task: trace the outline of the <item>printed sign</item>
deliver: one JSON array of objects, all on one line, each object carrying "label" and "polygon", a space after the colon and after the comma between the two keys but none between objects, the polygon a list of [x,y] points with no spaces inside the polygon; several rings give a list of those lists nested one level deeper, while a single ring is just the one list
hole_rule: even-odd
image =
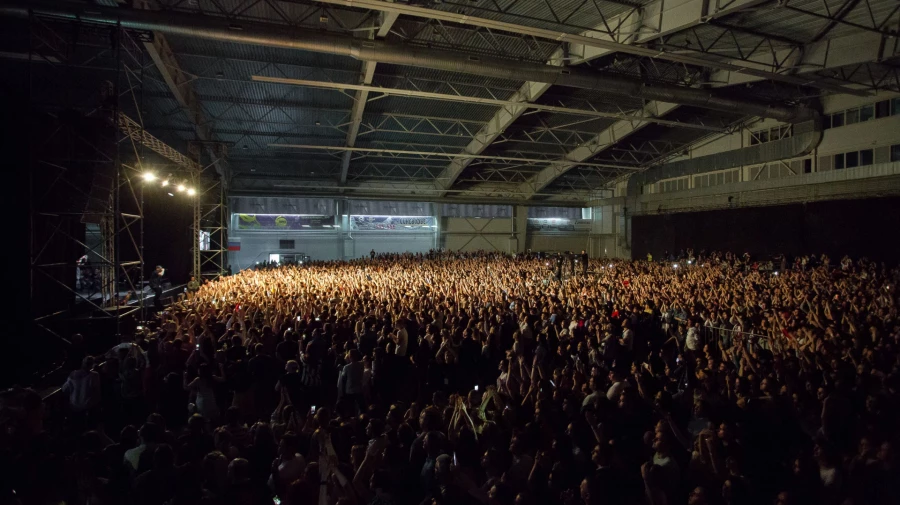
[{"label": "printed sign", "polygon": [[387,230],[405,232],[421,232],[433,230],[436,226],[434,216],[350,216],[350,222],[351,230],[356,231],[383,231]]},{"label": "printed sign", "polygon": [[567,219],[549,218],[529,218],[527,221],[527,227],[529,230],[552,231],[575,231],[575,222]]},{"label": "printed sign", "polygon": [[293,215],[287,214],[280,215],[276,214],[237,214],[237,229],[242,230],[293,230],[324,229],[333,227],[334,220],[334,216]]}]

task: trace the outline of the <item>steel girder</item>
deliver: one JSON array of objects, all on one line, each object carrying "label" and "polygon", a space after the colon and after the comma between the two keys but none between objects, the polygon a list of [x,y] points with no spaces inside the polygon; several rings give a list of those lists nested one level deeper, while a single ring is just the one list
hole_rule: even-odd
[{"label": "steel girder", "polygon": [[[872,33],[860,33],[811,43],[801,47],[787,47],[775,50],[774,46],[752,49],[745,55],[761,65],[777,67],[782,71],[804,77],[810,81],[825,80],[847,83],[871,91],[882,89],[900,90],[900,85],[893,79],[873,78],[871,73],[866,72],[862,77],[853,69],[861,69],[875,62],[888,61],[900,57],[900,42],[896,37],[888,38]],[[758,77],[723,71],[711,73],[709,79],[713,86],[724,86],[756,82],[760,81]]]},{"label": "steel girder", "polygon": [[[501,187],[486,186],[473,190],[450,190],[446,193],[460,196],[452,198],[439,197],[436,193],[433,183],[413,181],[367,181],[356,184],[339,185],[336,181],[300,181],[282,176],[260,177],[255,175],[251,177],[238,174],[234,179],[230,194],[250,194],[257,195],[266,193],[300,195],[307,194],[321,196],[345,196],[349,193],[356,197],[373,199],[442,201],[462,203],[466,202],[483,203],[485,198],[490,198],[497,203],[523,203],[522,195],[508,185]],[[540,194],[544,201],[570,206],[583,206],[593,193],[588,191],[581,191],[567,194]]]},{"label": "steel girder", "polygon": [[[614,40],[618,33],[612,29],[592,30],[606,37],[599,37],[588,34],[574,34],[564,31],[552,30],[476,17],[468,15],[393,3],[382,0],[316,0],[317,2],[391,12],[427,19],[433,19],[496,30],[529,35],[536,38],[564,42],[602,50],[606,53],[619,52],[703,67],[743,72],[769,79],[795,84],[810,85],[789,75],[784,75],[772,70],[763,70],[734,61],[724,61],[709,57],[701,52],[689,51],[669,52],[632,43],[621,43]],[[769,3],[772,0],[731,0],[724,9],[706,0],[691,0],[687,3],[669,7],[662,0],[644,6],[644,23],[656,27],[657,34],[683,30],[693,24],[706,22]],[[821,83],[821,87],[839,92],[857,94],[857,90]],[[642,37],[634,42],[647,42]]]},{"label": "steel girder", "polygon": [[[357,91],[354,97],[354,103],[350,113],[350,121],[346,141],[346,147],[354,147],[368,99],[369,91],[361,89]],[[392,26],[399,16],[395,13],[381,13],[379,23],[366,33],[369,39],[374,39],[376,35],[381,38],[388,34]],[[358,84],[368,85],[372,83],[377,65],[375,61],[362,61]],[[352,154],[346,152],[342,160],[340,182],[346,184]]]},{"label": "steel girder", "polygon": [[[624,138],[638,131],[649,123],[643,122],[633,122],[619,121],[602,132],[589,142],[578,146],[562,158],[570,163],[552,163],[541,171],[532,179],[519,186],[519,192],[529,196],[525,199],[530,199],[534,195],[541,192],[557,178],[579,164],[570,161],[583,162],[588,160],[597,154],[611,147]],[[650,102],[645,108],[645,112],[657,116],[664,116],[680,105],[656,102]],[[590,166],[586,162],[580,166]]]}]

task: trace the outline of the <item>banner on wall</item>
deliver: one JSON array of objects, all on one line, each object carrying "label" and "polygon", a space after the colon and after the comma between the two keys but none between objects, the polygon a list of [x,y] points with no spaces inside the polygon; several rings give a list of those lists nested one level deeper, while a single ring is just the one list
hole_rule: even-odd
[{"label": "banner on wall", "polygon": [[429,231],[437,227],[434,216],[357,216],[350,216],[350,222],[351,230],[356,231],[382,231],[387,230],[405,232],[418,232]]},{"label": "banner on wall", "polygon": [[529,218],[527,221],[527,227],[529,230],[546,231],[575,231],[576,227],[576,222],[568,219],[554,218]]},{"label": "banner on wall", "polygon": [[285,214],[237,214],[237,229],[242,230],[296,230],[325,229],[334,227],[334,216],[295,215]]}]

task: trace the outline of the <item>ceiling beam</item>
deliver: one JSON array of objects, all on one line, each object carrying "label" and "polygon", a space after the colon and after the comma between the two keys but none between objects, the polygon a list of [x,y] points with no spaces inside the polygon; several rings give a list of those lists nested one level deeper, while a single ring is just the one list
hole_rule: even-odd
[{"label": "ceiling beam", "polygon": [[[345,198],[349,195],[362,198],[393,200],[432,201],[452,203],[484,203],[486,198],[491,198],[491,203],[502,204],[521,204],[525,202],[515,188],[492,187],[488,185],[478,190],[458,190],[451,190],[446,193],[459,194],[459,196],[450,198],[438,196],[437,191],[431,181],[369,181],[354,183],[342,186],[330,179],[322,180],[299,179],[281,176],[271,176],[255,177],[255,173],[236,176],[230,195],[240,195],[255,196],[262,194],[282,194],[294,196],[303,195],[332,196]],[[540,205],[551,203],[566,206],[581,207],[597,193],[585,191],[566,194],[540,194],[547,200],[541,200]],[[509,195],[499,198],[492,198],[498,194]]]},{"label": "ceiling beam", "polygon": [[544,164],[549,162],[564,166],[581,166],[603,168],[609,168],[625,170],[640,170],[640,168],[627,165],[603,163],[589,163],[576,160],[563,159],[556,161],[552,160],[512,156],[459,153],[390,149],[332,146],[293,144],[273,144],[268,147],[333,151],[342,151],[371,153],[407,155],[430,157],[484,159]]},{"label": "ceiling beam", "polygon": [[[567,172],[572,168],[587,160],[641,129],[649,123],[645,122],[631,122],[619,121],[600,133],[592,140],[575,148],[564,156],[565,163],[552,163],[543,169],[530,180],[519,185],[519,193],[524,194],[527,200],[539,194],[556,179]],[[678,107],[677,104],[650,102],[645,107],[646,113],[662,117]],[[581,166],[589,166],[588,163]]]},{"label": "ceiling beam", "polygon": [[[194,129],[197,139],[202,142],[220,176],[226,181],[228,176],[225,160],[220,157],[219,152],[210,142],[215,141],[210,124],[206,119],[199,100],[193,88],[188,74],[182,70],[168,41],[162,33],[154,33],[152,41],[144,42],[144,46],[153,62],[173,96],[179,104],[183,112]],[[137,7],[147,9],[151,6],[150,2],[139,2]]]},{"label": "ceiling beam", "polygon": [[[574,34],[562,31],[504,22],[496,20],[471,16],[463,12],[453,12],[388,2],[384,0],[314,0],[321,3],[388,12],[392,12],[424,19],[431,19],[519,34],[552,41],[567,43],[573,48],[580,46],[602,50],[590,58],[618,52],[702,67],[745,73],[763,78],[794,84],[811,85],[788,75],[778,74],[775,69],[763,70],[741,61],[715,59],[699,51],[684,51],[672,52],[650,47],[644,47],[641,43],[669,33],[673,33],[734,14],[773,4],[775,0],[732,0],[723,7],[708,0],[688,0],[684,2],[667,2],[660,0],[647,5],[639,26],[633,27],[631,31],[641,31],[646,24],[655,35],[651,37],[637,37],[630,43],[618,42],[619,32],[612,27],[589,34]],[[858,90],[825,84],[823,89],[859,95]]]},{"label": "ceiling beam", "polygon": [[388,95],[476,104],[494,106],[526,106],[530,109],[574,115],[589,116],[629,121],[642,121],[672,126],[696,129],[717,132],[723,132],[724,128],[707,125],[667,120],[641,114],[634,115],[623,113],[613,113],[594,110],[580,109],[486,98],[417,91],[401,89],[307,80],[260,76],[255,75],[250,78],[255,81],[285,84],[339,90],[358,90],[363,89]]},{"label": "ceiling beam", "polygon": [[[349,127],[346,142],[346,147],[354,147],[364,113],[369,94],[369,90],[359,89],[354,96],[354,103],[351,110]],[[393,12],[382,12],[379,17],[381,21],[376,33],[371,30],[365,32],[370,40],[376,35],[381,38],[387,35],[400,14]],[[359,83],[363,85],[370,85],[374,78],[377,62],[367,60],[362,62]],[[343,155],[340,180],[341,185],[346,183],[352,154],[348,151]]]},{"label": "ceiling beam", "polygon": [[[599,31],[588,35],[596,39],[617,42],[624,45],[638,47],[651,41],[704,25],[729,16],[759,8],[773,2],[773,0],[734,0],[726,2],[711,2],[707,0],[690,0],[678,2],[667,2],[663,0],[656,0],[643,7],[640,15],[617,19],[618,30]],[[628,51],[612,47],[604,47],[584,41],[571,41],[569,45],[569,52],[572,57],[571,64],[579,64],[619,52],[629,53]],[[635,54],[639,56],[648,56],[643,54]]]},{"label": "ceiling beam", "polygon": [[[480,154],[485,150],[499,137],[529,108],[528,104],[535,102],[552,86],[548,83],[527,81],[507,100],[511,103],[498,109],[491,118],[472,138],[468,145],[463,149],[463,153],[470,154]],[[435,182],[437,189],[446,191],[452,187],[466,168],[474,158],[454,158],[447,166]],[[560,46],[547,60],[547,65],[564,66],[566,53],[564,46]]]},{"label": "ceiling beam", "polygon": [[[896,38],[886,40],[880,35],[870,32],[864,32],[811,43],[799,48],[793,48],[762,52],[759,57],[767,59],[759,66],[779,65],[787,72],[791,72],[798,78],[804,79],[810,82],[824,78],[813,73],[821,71],[870,62],[879,62],[894,58],[900,57],[900,45]],[[718,87],[757,82],[763,80],[757,76],[721,70],[710,73],[709,80],[712,86]]]}]

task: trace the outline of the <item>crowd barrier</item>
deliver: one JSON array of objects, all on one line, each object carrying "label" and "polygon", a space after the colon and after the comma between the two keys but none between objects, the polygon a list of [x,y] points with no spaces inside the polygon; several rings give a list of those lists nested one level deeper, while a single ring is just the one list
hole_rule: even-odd
[{"label": "crowd barrier", "polygon": [[[769,336],[745,331],[739,331],[721,326],[708,326],[704,324],[698,328],[701,346],[707,345],[716,350],[726,350],[732,348],[736,340],[740,340],[745,346],[751,346],[769,351],[773,350]],[[687,321],[676,317],[673,322],[666,324],[665,320],[660,320],[661,329],[669,336],[678,336],[679,342],[684,342],[687,333],[677,333],[688,330],[681,329]]]}]

